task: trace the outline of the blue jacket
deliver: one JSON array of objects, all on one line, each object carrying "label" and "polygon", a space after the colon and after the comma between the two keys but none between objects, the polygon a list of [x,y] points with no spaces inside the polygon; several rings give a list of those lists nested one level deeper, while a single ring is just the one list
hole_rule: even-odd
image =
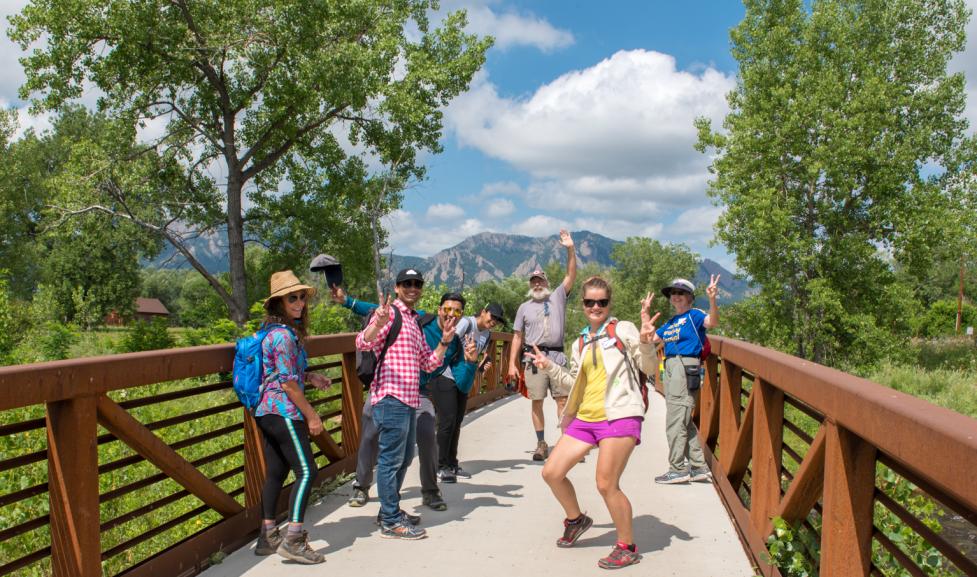
[{"label": "blue jacket", "polygon": [[[429,396],[428,383],[433,379],[441,375],[448,366],[451,370],[452,377],[459,391],[467,394],[473,386],[477,363],[465,361],[460,339],[455,335],[446,352],[441,367],[433,372],[429,373],[422,371],[420,377],[420,393],[424,396]],[[347,295],[346,300],[343,306],[359,316],[369,316],[379,305],[354,299]],[[422,328],[426,342],[432,350],[436,348],[442,339],[442,330],[436,320],[429,323]],[[423,316],[426,312],[418,310],[418,314]],[[452,359],[456,359],[453,363],[449,363]]]}]

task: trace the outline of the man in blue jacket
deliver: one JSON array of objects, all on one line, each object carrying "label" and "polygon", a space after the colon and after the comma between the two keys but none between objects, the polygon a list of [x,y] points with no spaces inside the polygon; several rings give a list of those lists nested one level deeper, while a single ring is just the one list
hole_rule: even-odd
[{"label": "man in blue jacket", "polygon": [[[447,510],[447,506],[438,487],[438,447],[436,433],[436,413],[431,398],[430,383],[448,370],[460,381],[474,382],[477,354],[474,342],[466,348],[459,338],[455,337],[446,351],[442,365],[431,373],[422,372],[420,378],[421,405],[417,412],[417,443],[423,504],[437,511]],[[363,506],[367,501],[377,459],[377,430],[373,423],[371,407],[367,402],[364,407],[357,464],[356,478],[348,504],[353,507]],[[441,304],[436,314],[418,310],[418,322],[429,346],[436,347],[442,338],[442,328],[449,316],[462,316],[465,303],[464,299],[459,293],[447,293],[441,297]],[[367,317],[377,308],[376,304],[350,298],[342,288],[334,287],[330,290],[332,300],[351,310],[355,314]]]}]

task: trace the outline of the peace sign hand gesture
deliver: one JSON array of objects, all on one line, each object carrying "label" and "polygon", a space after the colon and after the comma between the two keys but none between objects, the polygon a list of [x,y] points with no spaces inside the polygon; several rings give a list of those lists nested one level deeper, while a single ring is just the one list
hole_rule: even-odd
[{"label": "peace sign hand gesture", "polygon": [[472,334],[468,333],[465,337],[464,342],[464,357],[467,362],[477,362],[478,354],[475,341]]},{"label": "peace sign hand gesture", "polygon": [[548,368],[551,362],[547,356],[539,350],[537,346],[533,344],[534,353],[525,353],[530,358],[531,358],[535,366],[540,369],[545,370]]},{"label": "peace sign hand gesture", "polygon": [[717,297],[718,293],[718,284],[720,277],[720,273],[715,275],[710,275],[710,283],[706,289],[706,293],[709,299],[713,300]]},{"label": "peace sign hand gesture", "polygon": [[374,313],[375,325],[378,330],[384,327],[390,319],[391,309],[391,298],[388,294]]},{"label": "peace sign hand gesture", "polygon": [[652,317],[650,314],[650,307],[654,298],[654,294],[650,292],[641,301],[641,328],[639,334],[640,342],[647,344],[653,342],[656,328],[655,323],[662,313],[658,312]]}]

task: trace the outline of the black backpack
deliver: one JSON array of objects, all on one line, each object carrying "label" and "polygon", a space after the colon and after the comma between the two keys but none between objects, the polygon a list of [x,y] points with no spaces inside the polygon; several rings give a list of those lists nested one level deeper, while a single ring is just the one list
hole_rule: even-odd
[{"label": "black backpack", "polygon": [[[386,337],[383,347],[378,355],[372,351],[357,351],[357,374],[365,389],[370,388],[389,348],[398,336],[402,325],[402,317],[398,307],[392,307],[395,313],[392,326]],[[417,317],[417,322],[422,331],[424,327],[437,319],[437,315],[430,313]],[[454,364],[461,349],[457,347],[455,354],[449,362],[443,363],[437,374],[440,374],[449,363]],[[364,318],[364,325],[369,324],[370,316]]]}]

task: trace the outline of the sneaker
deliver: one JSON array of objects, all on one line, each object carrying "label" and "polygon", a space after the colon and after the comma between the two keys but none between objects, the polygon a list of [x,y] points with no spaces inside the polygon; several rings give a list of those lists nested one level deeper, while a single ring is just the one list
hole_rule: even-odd
[{"label": "sneaker", "polygon": [[350,497],[347,504],[351,507],[362,507],[368,502],[369,498],[367,489],[354,486]]},{"label": "sneaker", "polygon": [[256,543],[255,554],[261,556],[267,556],[275,553],[282,542],[283,538],[277,526],[271,533],[266,533],[262,529]]},{"label": "sneaker", "polygon": [[423,528],[416,527],[403,519],[400,522],[393,525],[387,525],[385,524],[381,526],[381,537],[391,539],[414,540],[422,539],[427,537],[426,532]]},{"label": "sneaker", "polygon": [[[421,520],[421,516],[408,514],[407,512],[402,509],[400,510],[401,520],[413,526],[420,524]],[[382,527],[382,522],[381,513],[378,513],[376,519],[375,524]]]},{"label": "sneaker", "polygon": [[661,484],[682,484],[690,482],[690,475],[688,471],[681,472],[671,471],[671,470],[662,475],[655,477],[655,482]]},{"label": "sneaker", "polygon": [[692,467],[690,477],[691,475],[691,481],[709,481],[711,477],[711,470],[707,467]]},{"label": "sneaker", "polygon": [[447,505],[439,491],[429,491],[422,494],[422,504],[436,511],[444,511],[447,509]]},{"label": "sneaker", "polygon": [[460,477],[462,478],[469,479],[473,476],[471,474],[457,465],[453,467],[453,472],[456,477]]},{"label": "sneaker", "polygon": [[603,558],[598,561],[598,567],[606,569],[616,569],[639,563],[642,557],[637,551],[632,551],[627,547],[618,542],[614,547],[609,555]]},{"label": "sneaker", "polygon": [[593,519],[583,513],[580,518],[575,522],[564,519],[564,534],[556,543],[558,547],[564,548],[573,546],[580,536],[593,525]]},{"label": "sneaker", "polygon": [[301,564],[318,564],[325,561],[324,557],[309,546],[308,541],[308,536],[306,530],[299,533],[287,533],[277,550],[278,555]]},{"label": "sneaker", "polygon": [[533,454],[532,459],[535,461],[544,461],[548,456],[548,446],[546,442],[542,440],[538,441],[537,447]]},{"label": "sneaker", "polygon": [[452,468],[447,467],[443,467],[439,469],[437,475],[438,481],[444,483],[454,483],[457,481],[456,476]]}]

